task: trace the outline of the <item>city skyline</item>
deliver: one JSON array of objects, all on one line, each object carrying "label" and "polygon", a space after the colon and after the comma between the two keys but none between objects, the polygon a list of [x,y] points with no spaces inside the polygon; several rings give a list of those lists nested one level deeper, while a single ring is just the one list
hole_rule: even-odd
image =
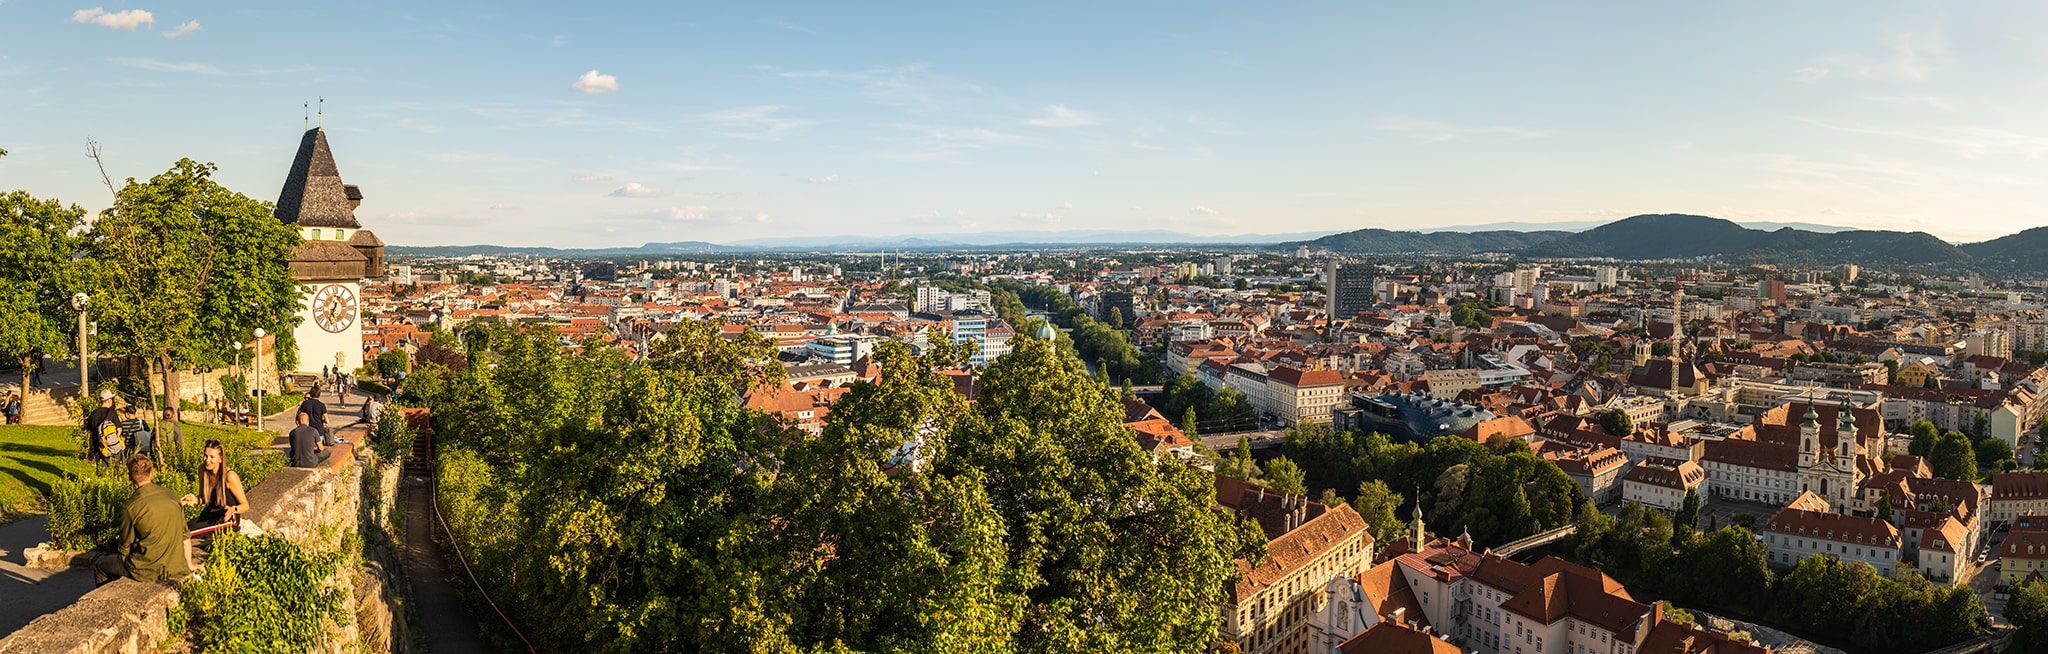
[{"label": "city skyline", "polygon": [[1980,241],[2044,223],[2044,96],[2030,81],[2048,55],[2024,28],[2046,9],[2027,5],[1814,4],[1791,7],[1473,7],[1396,10],[1327,4],[1284,16],[1221,5],[937,7],[919,10],[790,5],[773,8],[557,7],[500,4],[210,7],[161,4],[63,5],[17,1],[0,5],[0,91],[14,99],[0,118],[0,185],[99,209],[110,199],[84,149],[88,135],[104,145],[111,176],[149,178],[182,156],[221,164],[220,181],[257,199],[273,200],[298,138],[300,103],[319,103],[343,175],[365,191],[360,220],[397,245],[483,244],[606,247],[661,241],[1083,229],[1171,230],[1200,235],[1400,229],[1508,222],[1581,222],[1663,212],[1929,232],[1955,242]]}]

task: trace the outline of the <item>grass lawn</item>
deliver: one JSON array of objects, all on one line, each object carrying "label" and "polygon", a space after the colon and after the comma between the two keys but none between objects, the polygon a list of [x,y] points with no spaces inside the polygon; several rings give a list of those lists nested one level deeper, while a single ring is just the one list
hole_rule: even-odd
[{"label": "grass lawn", "polygon": [[[84,474],[91,468],[79,455],[81,447],[76,439],[77,428],[69,426],[0,425],[0,517],[46,511],[45,498],[54,481],[67,476]],[[211,438],[230,444],[243,443],[260,448],[268,445],[273,437],[266,432],[208,424],[185,422],[183,427],[188,447],[196,447]]]},{"label": "grass lawn", "polygon": [[85,473],[90,466],[78,457],[79,446],[75,438],[78,428],[69,426],[0,425],[0,514],[9,515],[41,512],[45,510],[44,496],[48,493],[53,482],[65,476]]}]

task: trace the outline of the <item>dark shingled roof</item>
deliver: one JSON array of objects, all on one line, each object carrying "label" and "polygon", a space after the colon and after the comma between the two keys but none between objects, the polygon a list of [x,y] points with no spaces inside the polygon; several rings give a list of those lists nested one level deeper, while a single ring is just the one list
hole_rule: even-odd
[{"label": "dark shingled roof", "polygon": [[[361,228],[353,214],[352,187],[343,185],[322,129],[314,128],[306,132],[277,202],[275,214],[281,221],[307,227]],[[361,197],[358,191],[353,197]]]},{"label": "dark shingled roof", "polygon": [[302,262],[366,262],[367,258],[355,248],[338,241],[313,240],[304,242],[294,249],[292,260]]}]

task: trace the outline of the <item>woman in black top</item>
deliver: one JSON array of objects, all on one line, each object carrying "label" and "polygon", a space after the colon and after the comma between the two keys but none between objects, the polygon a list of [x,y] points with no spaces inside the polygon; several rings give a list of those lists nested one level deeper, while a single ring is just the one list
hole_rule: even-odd
[{"label": "woman in black top", "polygon": [[221,524],[235,519],[240,513],[249,507],[240,476],[225,464],[224,448],[218,440],[208,440],[204,446],[202,470],[198,473],[200,492],[198,497],[188,494],[180,499],[180,503],[186,506],[194,506],[204,502],[205,507],[198,518],[193,521],[193,529]]}]

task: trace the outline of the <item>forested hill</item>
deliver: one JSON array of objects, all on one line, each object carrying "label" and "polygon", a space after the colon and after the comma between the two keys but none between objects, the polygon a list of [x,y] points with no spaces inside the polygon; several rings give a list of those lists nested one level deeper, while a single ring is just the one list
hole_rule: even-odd
[{"label": "forested hill", "polygon": [[1963,245],[1960,249],[1976,258],[1982,266],[1995,269],[2008,270],[2037,271],[2048,269],[2048,227],[2038,227],[1988,241]]},{"label": "forested hill", "polygon": [[1369,228],[1322,237],[1311,241],[1281,244],[1281,249],[1291,249],[1301,245],[1325,249],[1342,254],[1404,254],[1408,253],[1461,254],[1484,252],[1503,252],[1519,250],[1568,235],[1562,231],[1514,231],[1506,230],[1471,232],[1434,232],[1398,231],[1375,228]]},{"label": "forested hill", "polygon": [[1637,215],[1582,232],[1568,234],[1518,251],[1521,255],[1541,257],[1609,257],[1633,259],[1689,258],[1707,256],[1810,260],[1816,264],[1853,263],[1868,264],[1970,264],[1974,259],[1961,249],[1927,233],[1868,230],[1823,233],[1788,227],[1771,231],[1751,229],[1731,221],[1704,216],[1680,214]]}]

